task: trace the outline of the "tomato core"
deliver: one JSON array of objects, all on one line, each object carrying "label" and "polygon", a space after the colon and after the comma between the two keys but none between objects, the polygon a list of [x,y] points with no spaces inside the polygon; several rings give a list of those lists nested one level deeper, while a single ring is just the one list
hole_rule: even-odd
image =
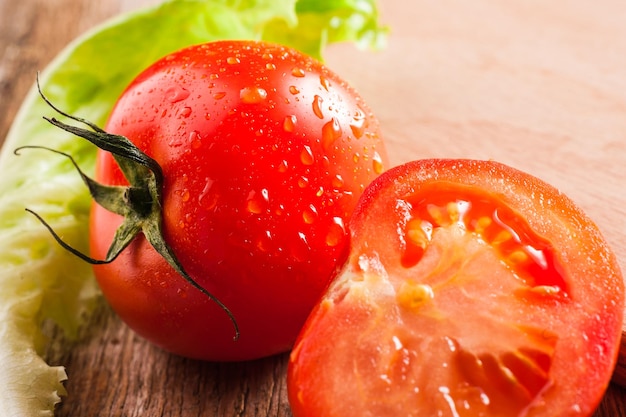
[{"label": "tomato core", "polygon": [[465,189],[461,186],[450,186],[444,190],[430,190],[428,186],[420,192],[407,198],[407,202],[411,208],[411,218],[406,223],[404,238],[406,245],[401,261],[402,265],[409,268],[417,264],[421,259],[425,250],[432,240],[432,236],[438,228],[456,225],[465,232],[473,235],[496,250],[503,263],[507,265],[516,276],[538,293],[567,295],[568,290],[562,267],[551,244],[533,231],[526,221],[509,207],[494,197],[486,193],[479,195],[473,190]]}]

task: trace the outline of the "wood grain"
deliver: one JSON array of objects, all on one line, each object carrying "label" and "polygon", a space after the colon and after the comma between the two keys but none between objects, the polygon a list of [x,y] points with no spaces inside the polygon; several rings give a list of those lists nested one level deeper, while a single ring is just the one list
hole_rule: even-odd
[{"label": "wood grain", "polygon": [[[537,175],[566,192],[597,222],[626,270],[626,126],[626,8],[621,0],[604,0],[601,7],[585,0],[477,2],[385,0],[381,3],[383,18],[393,27],[388,48],[376,54],[357,53],[351,46],[332,48],[327,58],[328,64],[351,81],[372,106],[383,125],[394,164],[423,157],[465,157],[495,159]],[[78,341],[67,341],[53,326],[48,329],[52,340],[47,355],[49,363],[66,365],[70,379],[67,384],[69,394],[57,411],[57,416],[269,416],[290,417],[285,384],[286,355],[245,363],[210,363],[193,361],[166,354],[136,336],[101,302]],[[101,2],[86,0],[0,0],[0,142],[4,136],[33,78],[71,39],[109,16],[159,0],[112,0]],[[626,417],[626,389],[613,382],[594,417]],[[626,337],[622,343],[622,355],[614,379],[626,385]]]}]

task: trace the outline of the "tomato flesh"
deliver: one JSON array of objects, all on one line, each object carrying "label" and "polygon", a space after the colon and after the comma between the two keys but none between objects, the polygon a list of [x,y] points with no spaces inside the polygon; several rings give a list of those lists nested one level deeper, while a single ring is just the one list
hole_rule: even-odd
[{"label": "tomato flesh", "polygon": [[590,416],[608,385],[617,356],[624,304],[624,284],[616,259],[593,223],[570,200],[545,183],[529,175],[494,162],[454,160],[429,160],[410,163],[386,172],[366,190],[351,222],[352,246],[348,264],[310,316],[291,355],[288,375],[289,397],[295,417],[329,416]]},{"label": "tomato flesh", "polygon": [[[240,338],[235,343],[232,323],[221,308],[189,285],[140,236],[112,264],[95,266],[96,276],[106,298],[123,320],[144,337],[167,350],[184,356],[213,360],[245,360],[274,354],[290,349],[306,317],[348,255],[348,220],[363,189],[386,167],[387,159],[376,118],[354,89],[324,65],[292,49],[272,44],[248,41],[223,41],[190,47],[163,58],[140,74],[119,99],[106,125],[107,132],[125,136],[160,164],[164,174],[162,209],[164,236],[190,276],[231,309],[240,329]],[[122,218],[94,205],[91,222],[92,256],[103,259]],[[127,184],[111,155],[99,153],[96,179],[105,184],[120,185]]]}]

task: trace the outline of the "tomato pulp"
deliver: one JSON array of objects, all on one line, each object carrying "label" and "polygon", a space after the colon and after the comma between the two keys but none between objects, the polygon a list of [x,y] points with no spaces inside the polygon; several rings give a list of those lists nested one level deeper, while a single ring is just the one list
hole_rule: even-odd
[{"label": "tomato pulp", "polygon": [[615,257],[593,222],[568,198],[541,180],[496,162],[461,160],[429,160],[412,162],[385,172],[367,188],[351,220],[352,246],[348,264],[308,319],[291,355],[288,376],[289,397],[295,417],[408,416],[588,416],[593,413],[608,384],[617,358],[624,306],[624,282]]},{"label": "tomato pulp", "polygon": [[[177,275],[140,235],[113,263],[95,266],[96,276],[107,300],[126,323],[145,338],[171,352],[190,357],[213,360],[245,360],[289,350],[306,317],[348,255],[348,220],[364,187],[383,171],[387,158],[375,116],[354,89],[322,64],[287,47],[252,41],[223,41],[190,47],[163,58],[139,75],[122,95],[110,115],[106,131],[126,137],[161,165],[164,176],[162,199],[164,237],[190,276],[231,310],[242,332],[238,341],[233,341],[233,327],[223,310]],[[92,257],[103,258],[122,219],[94,204],[91,220]],[[96,179],[104,184],[122,185],[127,183],[110,154],[99,152]]]}]

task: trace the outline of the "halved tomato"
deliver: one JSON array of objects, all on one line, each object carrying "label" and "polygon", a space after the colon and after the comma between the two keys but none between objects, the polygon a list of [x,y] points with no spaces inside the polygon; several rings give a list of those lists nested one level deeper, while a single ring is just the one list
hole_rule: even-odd
[{"label": "halved tomato", "polygon": [[616,259],[596,226],[569,198],[539,179],[496,162],[464,160],[425,160],[413,162],[387,171],[367,188],[351,221],[352,235],[351,256],[343,271],[310,316],[291,355],[288,376],[289,397],[295,417],[434,416],[587,416],[593,413],[608,384],[616,361],[624,307],[624,282]]}]

